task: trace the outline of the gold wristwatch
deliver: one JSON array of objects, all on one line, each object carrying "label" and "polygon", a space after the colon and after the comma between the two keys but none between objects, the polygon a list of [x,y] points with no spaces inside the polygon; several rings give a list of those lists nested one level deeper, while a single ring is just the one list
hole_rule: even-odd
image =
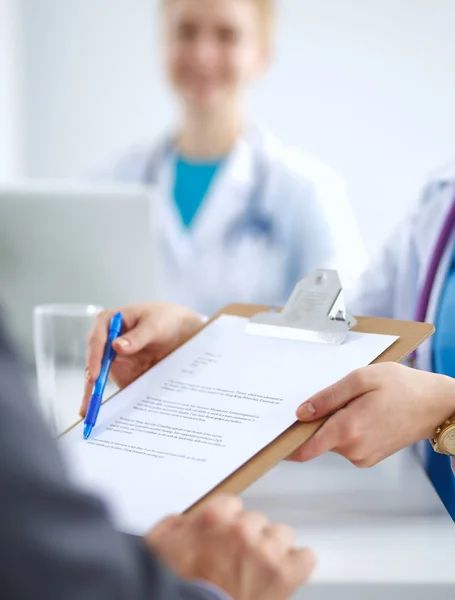
[{"label": "gold wristwatch", "polygon": [[455,414],[453,418],[446,421],[436,430],[434,438],[430,440],[435,451],[439,453],[451,456],[455,456]]}]

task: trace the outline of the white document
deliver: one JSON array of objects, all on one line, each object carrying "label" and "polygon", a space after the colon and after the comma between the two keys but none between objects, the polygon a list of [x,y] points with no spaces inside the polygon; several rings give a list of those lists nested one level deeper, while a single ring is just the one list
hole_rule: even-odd
[{"label": "white document", "polygon": [[83,441],[83,424],[78,425],[61,439],[70,472],[77,483],[104,497],[118,528],[130,533],[143,534],[160,519],[170,514],[184,511],[205,495],[293,424],[297,407],[310,396],[345,376],[350,372],[373,361],[395,341],[396,337],[350,332],[344,345],[338,346],[253,336],[245,332],[246,318],[222,316],[194,338],[104,405],[101,409],[96,427],[88,441]]}]

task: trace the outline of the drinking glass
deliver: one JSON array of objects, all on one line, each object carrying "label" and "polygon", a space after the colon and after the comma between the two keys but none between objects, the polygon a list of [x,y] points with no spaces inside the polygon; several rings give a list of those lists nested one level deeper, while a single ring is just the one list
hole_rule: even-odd
[{"label": "drinking glass", "polygon": [[96,315],[102,310],[101,306],[78,304],[49,304],[35,307],[33,321],[35,358],[39,400],[45,416],[54,434],[58,435],[77,421],[84,388],[86,361],[86,349],[88,335],[93,326]]}]

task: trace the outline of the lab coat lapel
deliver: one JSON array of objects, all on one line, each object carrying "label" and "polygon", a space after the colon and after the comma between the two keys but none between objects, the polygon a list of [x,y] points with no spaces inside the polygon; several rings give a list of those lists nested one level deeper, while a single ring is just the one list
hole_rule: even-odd
[{"label": "lab coat lapel", "polygon": [[231,223],[242,214],[247,204],[254,183],[253,162],[253,148],[243,137],[237,144],[226,161],[220,168],[196,217],[192,227],[192,240],[195,248],[204,248],[209,245],[217,246],[222,242]]}]

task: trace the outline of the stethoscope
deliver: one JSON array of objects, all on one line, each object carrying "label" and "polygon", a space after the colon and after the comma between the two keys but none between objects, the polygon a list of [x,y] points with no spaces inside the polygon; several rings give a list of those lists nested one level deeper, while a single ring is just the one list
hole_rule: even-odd
[{"label": "stethoscope", "polygon": [[[254,183],[247,199],[245,209],[230,225],[224,236],[224,246],[234,248],[239,242],[248,237],[256,240],[263,239],[268,247],[275,246],[282,242],[276,222],[271,212],[266,210],[264,204],[269,176],[268,171],[268,164],[265,158],[259,152],[255,152],[255,161],[253,177]],[[144,169],[143,183],[150,185],[158,182],[160,169],[164,161],[174,153],[174,139],[170,137],[151,152]]]},{"label": "stethoscope", "polygon": [[429,306],[431,295],[440,264],[451,240],[455,229],[455,196],[454,196],[451,207],[444,222],[438,239],[434,249],[423,286],[418,299],[415,319],[418,323],[425,321]]}]

